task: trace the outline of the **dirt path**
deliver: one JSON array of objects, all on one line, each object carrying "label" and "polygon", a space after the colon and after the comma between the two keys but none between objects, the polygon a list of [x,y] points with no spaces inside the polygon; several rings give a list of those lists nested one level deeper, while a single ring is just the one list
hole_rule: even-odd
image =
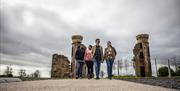
[{"label": "dirt path", "polygon": [[51,80],[33,81],[18,82],[6,83],[1,83],[0,86],[0,91],[176,91],[178,90],[171,89],[155,86],[153,86],[141,84],[125,81],[117,80],[111,80],[105,79],[97,80],[77,79],[79,80],[73,79],[64,79],[60,80]]}]

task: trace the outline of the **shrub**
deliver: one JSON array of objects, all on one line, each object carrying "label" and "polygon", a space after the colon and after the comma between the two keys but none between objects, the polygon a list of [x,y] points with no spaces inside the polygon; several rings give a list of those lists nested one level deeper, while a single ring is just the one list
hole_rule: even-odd
[{"label": "shrub", "polygon": [[[159,75],[158,73],[158,75],[164,77],[169,75],[168,71],[168,67],[164,66],[162,68],[161,66],[158,70]],[[174,76],[175,76],[175,72],[171,69],[170,68],[171,72],[171,75]]]},{"label": "shrub", "polygon": [[179,66],[175,69],[177,69],[176,74],[176,76],[180,76],[180,66]]}]

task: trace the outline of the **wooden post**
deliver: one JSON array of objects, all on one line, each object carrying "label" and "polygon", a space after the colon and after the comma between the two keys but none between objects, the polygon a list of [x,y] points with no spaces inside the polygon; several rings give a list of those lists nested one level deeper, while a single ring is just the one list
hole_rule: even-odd
[{"label": "wooden post", "polygon": [[119,75],[119,59],[118,62],[118,68],[117,66],[118,70],[118,77]]},{"label": "wooden post", "polygon": [[168,77],[171,78],[171,74],[170,63],[169,58],[168,60],[168,73],[169,73]]},{"label": "wooden post", "polygon": [[176,57],[173,57],[175,69],[175,72],[177,72],[177,68],[176,61]]},{"label": "wooden post", "polygon": [[157,62],[155,57],[155,61],[156,71],[157,78],[158,76],[157,66]]}]

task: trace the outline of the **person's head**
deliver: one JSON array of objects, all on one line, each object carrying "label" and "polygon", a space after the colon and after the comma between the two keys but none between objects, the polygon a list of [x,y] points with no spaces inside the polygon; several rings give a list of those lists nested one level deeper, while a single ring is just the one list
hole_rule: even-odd
[{"label": "person's head", "polygon": [[89,45],[88,48],[90,51],[92,49],[92,45]]},{"label": "person's head", "polygon": [[111,46],[111,41],[108,41],[107,44],[107,46]]},{"label": "person's head", "polygon": [[82,47],[79,45],[78,48],[79,49]]},{"label": "person's head", "polygon": [[98,37],[95,41],[96,45],[99,45],[100,43],[100,39]]}]

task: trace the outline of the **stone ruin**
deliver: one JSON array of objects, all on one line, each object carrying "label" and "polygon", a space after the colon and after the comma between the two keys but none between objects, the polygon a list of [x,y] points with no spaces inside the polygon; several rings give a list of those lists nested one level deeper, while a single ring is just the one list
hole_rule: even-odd
[{"label": "stone ruin", "polygon": [[133,62],[133,64],[136,74],[137,77],[151,77],[152,75],[151,64],[150,57],[149,44],[148,40],[149,36],[148,34],[139,34],[141,35],[137,35],[136,38],[137,42],[134,47],[133,52],[134,56],[132,60]]},{"label": "stone ruin", "polygon": [[[79,35],[73,35],[72,38],[72,45],[71,58],[71,74],[73,78],[76,76],[76,66],[75,53],[77,49],[78,45],[79,46],[86,48],[84,44],[82,44],[83,36]],[[87,69],[86,71],[87,68],[85,64],[83,66],[82,73],[82,77],[86,77]]]},{"label": "stone ruin", "polygon": [[[72,38],[72,44],[71,59],[71,63],[68,59],[68,58],[63,55],[54,54],[52,58],[52,65],[51,74],[51,78],[60,78],[73,77],[73,79],[76,75],[76,66],[75,53],[77,49],[78,45],[79,46],[86,48],[84,44],[82,44],[83,36],[79,35],[73,35]],[[151,77],[152,75],[150,56],[149,45],[148,38],[149,40],[149,35],[147,34],[140,34],[136,36],[136,40],[137,40],[135,45],[133,51],[134,56],[132,60],[133,62],[133,66],[135,70],[136,76],[139,77]],[[86,77],[87,72],[87,68],[85,64],[84,63],[82,73],[82,77]]]},{"label": "stone ruin", "polygon": [[51,75],[51,78],[69,78],[70,74],[70,62],[67,57],[63,55],[53,54],[52,59]]}]

